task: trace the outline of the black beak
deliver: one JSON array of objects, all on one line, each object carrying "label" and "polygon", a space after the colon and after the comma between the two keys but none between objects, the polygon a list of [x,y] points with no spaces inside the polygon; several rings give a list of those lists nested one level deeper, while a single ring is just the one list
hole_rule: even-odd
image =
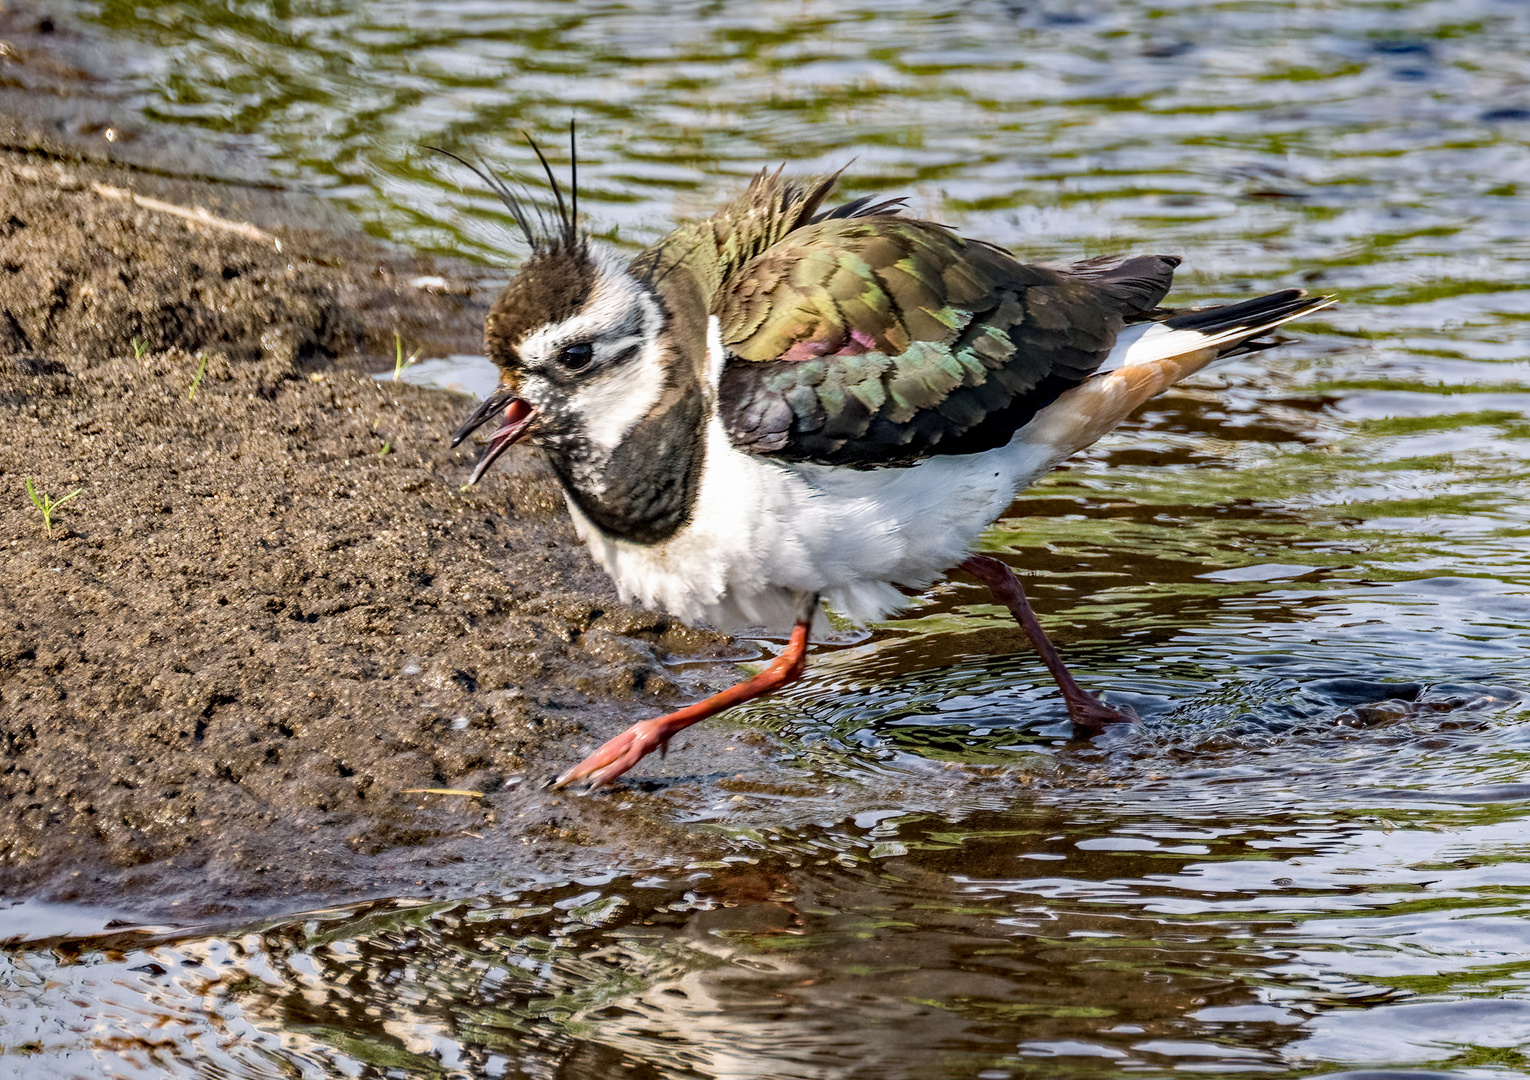
[{"label": "black beak", "polygon": [[455,432],[450,445],[454,448],[461,444],[471,433],[493,416],[501,412],[514,398],[514,394],[504,389],[499,389],[482,401]]},{"label": "black beak", "polygon": [[469,416],[453,435],[451,446],[457,447],[475,430],[495,415],[502,414],[500,425],[485,447],[467,483],[475,485],[496,459],[510,446],[523,437],[536,414],[531,406],[508,390],[500,389],[483,401]]}]

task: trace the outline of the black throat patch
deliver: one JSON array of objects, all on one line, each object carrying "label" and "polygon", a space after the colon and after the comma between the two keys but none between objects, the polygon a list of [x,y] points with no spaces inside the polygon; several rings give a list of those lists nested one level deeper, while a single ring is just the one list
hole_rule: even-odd
[{"label": "black throat patch", "polygon": [[[648,415],[641,419],[602,462],[578,461],[550,446],[550,456],[573,500],[589,520],[607,535],[638,544],[658,544],[670,538],[691,521],[705,460],[705,409],[699,389],[693,386],[670,388]],[[581,466],[596,465],[595,477],[583,478]],[[579,453],[573,445],[566,449]]]}]

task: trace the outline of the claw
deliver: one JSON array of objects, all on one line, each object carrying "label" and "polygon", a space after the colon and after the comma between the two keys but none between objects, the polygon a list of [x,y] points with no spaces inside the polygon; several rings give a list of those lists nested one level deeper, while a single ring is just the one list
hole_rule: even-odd
[{"label": "claw", "polygon": [[666,744],[671,733],[664,730],[669,716],[637,723],[607,742],[581,762],[557,777],[552,786],[556,789],[563,789],[576,781],[588,779],[590,791],[605,786],[624,773],[650,752]]},{"label": "claw", "polygon": [[1138,723],[1142,720],[1138,713],[1129,706],[1111,707],[1093,695],[1084,691],[1084,698],[1066,699],[1070,718],[1075,726],[1092,737],[1101,733],[1108,726],[1118,723]]}]

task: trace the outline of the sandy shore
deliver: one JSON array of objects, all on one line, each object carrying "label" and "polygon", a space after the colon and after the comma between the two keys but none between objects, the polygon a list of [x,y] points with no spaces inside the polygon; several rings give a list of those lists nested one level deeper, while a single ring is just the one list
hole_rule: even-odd
[{"label": "sandy shore", "polygon": [[[588,800],[540,792],[540,778],[627,724],[731,679],[731,664],[673,666],[674,657],[726,656],[736,645],[621,604],[574,539],[556,489],[533,456],[520,455],[473,490],[460,490],[475,448],[449,449],[448,438],[470,401],[369,376],[392,361],[395,334],[432,354],[475,349],[490,290],[473,267],[443,266],[317,227],[330,213],[261,180],[253,163],[198,148],[183,175],[165,164],[167,144],[113,101],[110,84],[90,76],[91,41],[10,5],[1,19],[0,128],[13,136],[0,151],[0,761],[0,897],[38,896],[198,918],[376,895],[450,891],[604,865],[685,860],[710,842],[670,827],[676,787]],[[697,730],[698,749],[654,767],[723,777],[767,762],[769,743],[724,727]],[[55,512],[51,534],[24,487],[29,478],[40,495],[79,493]],[[136,135],[104,142],[102,123]],[[419,286],[420,277],[446,277],[446,289]]]}]

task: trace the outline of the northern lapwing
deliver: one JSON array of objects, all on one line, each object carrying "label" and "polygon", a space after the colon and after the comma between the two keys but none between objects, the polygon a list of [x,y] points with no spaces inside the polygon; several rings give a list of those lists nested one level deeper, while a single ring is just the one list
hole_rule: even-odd
[{"label": "northern lapwing", "polygon": [[727,629],[743,626],[792,627],[786,648],[759,674],[697,704],[633,725],[555,780],[605,786],[688,725],[788,684],[803,672],[809,633],[822,604],[856,625],[883,619],[956,566],[979,578],[1017,618],[1061,689],[1071,720],[1085,734],[1136,717],[1081,690],[1062,663],[1006,564],[971,552],[975,541],[1021,491],[1063,459],[1098,440],[1145,400],[1229,352],[1262,347],[1261,335],[1333,302],[1292,288],[1231,305],[1172,315],[1159,309],[1180,259],[1159,254],[1051,268],[1023,263],[1006,250],[905,213],[902,200],[859,199],[825,210],[837,177],[804,181],[762,171],[739,197],[705,220],[680,227],[630,261],[586,236],[578,224],[577,185],[567,207],[549,169],[557,210],[540,215],[504,183],[476,169],[510,207],[531,245],[530,256],[493,304],[485,325],[486,352],[500,370],[498,389],[455,432],[454,447],[485,422],[499,418],[469,482],[521,439],[541,447],[561,483],[576,530],[626,600]]}]

